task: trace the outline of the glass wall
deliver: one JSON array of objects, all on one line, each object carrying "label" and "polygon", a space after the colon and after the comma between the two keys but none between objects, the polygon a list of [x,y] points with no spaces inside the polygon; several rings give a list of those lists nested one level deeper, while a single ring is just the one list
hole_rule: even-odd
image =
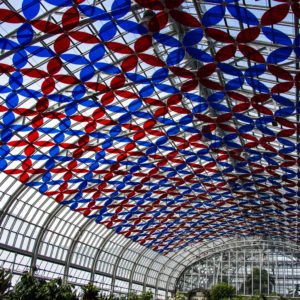
[{"label": "glass wall", "polygon": [[300,271],[299,250],[288,244],[261,240],[238,246],[235,244],[224,249],[202,258],[198,261],[187,268],[181,275],[177,284],[177,289],[185,292],[200,289],[208,289],[217,283],[224,282],[233,286],[239,294],[247,295],[262,294],[268,295],[274,292],[286,296],[290,296],[294,295],[295,290],[298,290],[298,284],[300,281]]},{"label": "glass wall", "polygon": [[140,293],[144,290],[152,290],[157,299],[164,299],[169,291],[174,291],[176,279],[185,266],[182,255],[173,253],[165,256],[132,241],[97,223],[71,211],[39,193],[33,187],[23,187],[16,179],[0,172],[0,266],[14,273],[13,284],[18,281],[23,272],[35,269],[36,276],[47,279],[60,277],[77,286],[93,281],[106,294],[124,295],[131,291]]}]

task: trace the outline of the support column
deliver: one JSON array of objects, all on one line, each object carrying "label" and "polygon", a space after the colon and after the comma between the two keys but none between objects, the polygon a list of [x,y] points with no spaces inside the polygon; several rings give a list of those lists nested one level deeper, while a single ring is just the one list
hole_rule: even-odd
[{"label": "support column", "polygon": [[65,282],[67,282],[69,276],[69,272],[70,264],[72,260],[72,257],[74,253],[75,248],[80,239],[90,225],[94,223],[94,220],[88,220],[78,231],[74,237],[68,250],[66,258],[66,262],[64,271],[63,276],[64,283]]},{"label": "support column", "polygon": [[236,255],[236,265],[235,274],[236,272],[235,281],[235,288],[237,293],[238,291],[238,251],[237,248],[235,253]]},{"label": "support column", "polygon": [[282,265],[283,263],[283,293],[285,297],[286,295],[286,270],[287,272],[286,265],[286,257],[284,254]]},{"label": "support column", "polygon": [[[275,267],[275,278],[276,278],[275,280],[277,289],[277,293],[278,292],[280,293],[278,281],[278,261],[276,258]],[[274,253],[273,255],[273,260],[274,258]]]},{"label": "support column", "polygon": [[246,281],[247,268],[246,257],[246,250],[244,247],[244,254],[243,252],[244,256],[244,273],[243,271],[244,275],[244,282],[243,287],[244,291],[243,291],[245,296],[246,292],[246,283],[245,285]]},{"label": "support column", "polygon": [[205,271],[206,281],[206,289],[208,289],[208,270],[207,259],[206,257],[205,263],[206,273]]},{"label": "support column", "polygon": [[200,283],[201,276],[200,261],[199,261],[197,265],[198,269],[198,288],[200,288],[200,287],[201,281]]},{"label": "support column", "polygon": [[37,258],[40,246],[42,242],[42,240],[44,236],[47,231],[49,226],[50,226],[52,221],[59,215],[60,211],[64,209],[65,208],[61,205],[57,205],[44,222],[38,234],[33,247],[32,253],[32,257],[30,267],[32,274],[36,267]]},{"label": "support column", "polygon": [[[157,258],[158,258],[160,254],[158,253],[153,259],[151,263],[149,265],[145,274],[144,286],[144,290],[146,290],[146,281],[149,276],[149,274],[151,270],[153,265],[157,260]],[[158,293],[158,280],[156,283],[155,294],[155,298],[157,297]]]},{"label": "support column", "polygon": [[267,280],[268,288],[268,297],[270,294],[270,268],[269,259],[269,255],[267,255],[267,264],[268,276]]},{"label": "support column", "polygon": [[[293,290],[295,285],[294,282],[294,263],[293,259],[291,263],[292,273],[292,288]],[[295,255],[294,257],[294,252],[292,256],[294,260]]]},{"label": "support column", "polygon": [[228,256],[228,273],[227,271],[228,276],[227,281],[228,279],[228,285],[230,285],[230,273],[231,259],[231,252],[229,249]]},{"label": "support column", "polygon": [[221,252],[221,263],[220,270],[221,278],[221,282],[223,282],[223,252]]},{"label": "support column", "polygon": [[251,295],[253,295],[253,287],[254,285],[253,278],[254,280],[253,275],[253,247],[251,247],[251,280],[252,278],[251,283]]},{"label": "support column", "polygon": [[215,285],[215,272],[216,274],[215,269],[215,256],[213,259],[213,285]]},{"label": "support column", "polygon": [[259,251],[259,291],[261,295],[262,291],[262,281],[261,283],[262,279],[262,253],[263,252]]},{"label": "support column", "polygon": [[[125,252],[128,249],[129,245],[133,242],[130,240],[128,240],[126,244],[125,244],[123,248],[118,255],[118,257],[114,265],[113,271],[112,274],[112,285],[111,283],[112,288],[112,292],[114,295],[115,289],[115,285],[116,277],[118,269],[121,259],[122,259]],[[128,288],[127,292],[129,292],[129,285],[128,283]],[[144,285],[145,287],[145,284]]]},{"label": "support column", "polygon": [[105,246],[107,241],[113,236],[114,232],[112,229],[111,232],[100,242],[99,247],[95,256],[93,260],[92,266],[92,270],[90,280],[93,284],[95,279],[95,274],[98,260],[102,251],[103,250]]}]

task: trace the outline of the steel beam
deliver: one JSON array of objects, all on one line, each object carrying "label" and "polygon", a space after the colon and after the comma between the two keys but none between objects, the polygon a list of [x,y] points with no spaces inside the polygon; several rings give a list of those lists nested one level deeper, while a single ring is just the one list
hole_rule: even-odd
[{"label": "steel beam", "polygon": [[90,225],[94,223],[93,220],[89,220],[83,225],[85,226],[81,227],[74,237],[67,253],[66,261],[65,266],[63,279],[66,281],[68,277],[70,264],[71,263],[74,250],[79,240],[83,234]]},{"label": "steel beam", "polygon": [[36,263],[38,255],[39,248],[44,235],[52,221],[57,215],[64,207],[62,206],[57,206],[51,213],[47,218],[42,226],[34,244],[32,253],[31,254],[32,259],[31,262],[30,269],[33,273],[36,267]]},{"label": "steel beam", "polygon": [[[32,252],[21,249],[4,244],[0,243],[0,249],[14,253],[19,254],[30,257],[32,254]],[[38,254],[37,255],[37,259],[38,259],[49,262],[64,266],[66,261]],[[76,264],[70,263],[70,267],[87,272],[91,273],[92,272],[92,268],[85,267]],[[100,271],[95,271],[95,275],[96,274],[112,278],[112,274]],[[127,282],[129,282],[129,280],[119,276],[116,276],[116,279],[121,280]],[[132,282],[136,284],[141,284],[140,282],[134,281]],[[152,285],[148,285],[152,288],[156,287]]]},{"label": "steel beam", "polygon": [[[99,248],[97,252],[93,261],[91,272],[91,276],[90,280],[93,284],[94,281],[95,273],[99,273],[97,272],[96,271],[97,263],[100,255],[104,248],[107,242],[114,234],[114,232],[112,229],[111,231],[101,242],[99,246]],[[110,276],[111,278],[111,275]]]},{"label": "steel beam", "polygon": [[[115,291],[115,287],[116,275],[119,265],[120,262],[123,257],[123,255],[128,248],[129,248],[128,246],[132,244],[132,241],[128,239],[127,243],[125,245],[119,254],[116,262],[115,263],[113,270],[112,279],[112,290],[113,294]],[[128,293],[129,291],[129,284],[128,286]]]}]

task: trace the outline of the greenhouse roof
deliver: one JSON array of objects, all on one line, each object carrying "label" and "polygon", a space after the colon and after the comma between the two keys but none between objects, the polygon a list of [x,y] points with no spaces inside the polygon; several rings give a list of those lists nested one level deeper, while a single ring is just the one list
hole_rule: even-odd
[{"label": "greenhouse roof", "polygon": [[[299,160],[299,94],[300,82],[299,67],[300,45],[299,25],[300,7],[299,1],[269,0],[248,1],[116,0],[112,1],[72,0],[3,0],[0,5],[0,87],[1,135],[0,162],[2,194],[9,196],[2,209],[1,221],[11,213],[41,227],[53,226],[52,232],[60,233],[69,228],[64,234],[73,248],[79,240],[96,248],[103,229],[109,237],[113,236],[117,248],[119,240],[146,253],[177,263],[174,257],[189,255],[189,250],[194,244],[240,237],[284,238],[298,242]],[[83,233],[88,227],[93,229],[95,240]],[[43,197],[43,205],[37,207],[34,198]],[[39,250],[28,242],[28,252]],[[39,239],[43,236],[31,236],[29,240]],[[47,245],[61,243],[59,238]],[[79,229],[72,232],[72,224]],[[51,255],[45,250],[44,257]]]}]

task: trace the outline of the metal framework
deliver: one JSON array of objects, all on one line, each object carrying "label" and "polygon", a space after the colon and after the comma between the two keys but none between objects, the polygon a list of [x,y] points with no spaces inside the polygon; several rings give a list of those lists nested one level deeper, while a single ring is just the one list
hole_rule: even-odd
[{"label": "metal framework", "polygon": [[[64,223],[64,232],[57,228],[61,220],[58,215],[62,214],[64,220],[68,220],[73,214],[64,207],[56,204],[52,212],[48,211],[49,200],[45,196],[41,196],[31,188],[27,188],[23,195],[19,192],[19,197],[13,198],[17,192],[13,192],[13,187],[18,191],[20,184],[14,178],[3,175],[6,180],[1,180],[2,186],[10,183],[9,188],[6,192],[1,192],[1,204],[3,208],[10,202],[10,208],[6,213],[1,226],[0,265],[11,270],[17,275],[30,268],[37,268],[37,275],[46,278],[63,277],[70,282],[80,285],[91,281],[100,286],[109,293],[113,291],[117,294],[126,292],[121,284],[127,286],[128,290],[134,290],[140,292],[144,289],[152,289],[159,298],[166,298],[166,292],[174,290],[176,277],[183,268],[182,264],[175,260],[170,264],[174,269],[167,273],[162,270],[164,265],[170,259],[123,238],[120,242],[116,240],[114,231],[109,230],[98,224],[92,223],[83,217],[77,216],[75,225],[71,222]],[[63,250],[63,254],[52,250],[46,250],[52,244]],[[156,280],[160,275],[164,275],[172,280],[166,287],[166,279]],[[115,244],[122,251],[111,251],[109,244]],[[45,209],[49,215],[42,220],[38,217]],[[60,241],[48,240],[55,235],[59,235]],[[139,272],[139,267],[143,266],[147,270],[145,274]],[[127,277],[121,270],[127,268]],[[107,264],[100,265],[103,258]],[[71,274],[70,269],[78,271]],[[51,229],[51,223],[56,229]],[[148,265],[144,263],[146,258]],[[119,281],[119,287],[115,282]],[[24,195],[29,198],[23,199]],[[19,206],[23,207],[16,211]],[[84,224],[80,226],[76,224]]]},{"label": "metal framework", "polygon": [[[300,82],[299,68],[300,48],[299,21],[300,1],[268,0],[106,0],[102,1],[84,0],[2,0],[0,4],[0,230],[0,262],[18,274],[27,269],[47,278],[59,276],[78,285],[93,281],[108,292],[121,293],[151,289],[159,299],[175,289],[178,277],[183,272],[180,283],[185,289],[210,285],[226,275],[228,280],[239,288],[243,278],[249,274],[251,265],[277,262],[275,276],[277,290],[284,294],[293,284],[285,275],[298,251],[299,182]],[[264,246],[272,253],[280,253],[285,261],[264,252]],[[193,268],[197,269],[198,275],[188,275]],[[245,273],[239,272],[242,261]],[[279,283],[283,275],[285,283]]]},{"label": "metal framework", "polygon": [[176,289],[187,292],[195,290],[208,289],[212,286],[221,282],[225,282],[233,286],[239,294],[248,295],[259,295],[263,294],[268,295],[275,293],[286,296],[300,296],[299,286],[300,274],[299,246],[280,241],[268,240],[244,240],[244,241],[225,243],[221,248],[211,249],[210,254],[202,255],[201,259],[185,269],[180,276],[177,282]]}]

